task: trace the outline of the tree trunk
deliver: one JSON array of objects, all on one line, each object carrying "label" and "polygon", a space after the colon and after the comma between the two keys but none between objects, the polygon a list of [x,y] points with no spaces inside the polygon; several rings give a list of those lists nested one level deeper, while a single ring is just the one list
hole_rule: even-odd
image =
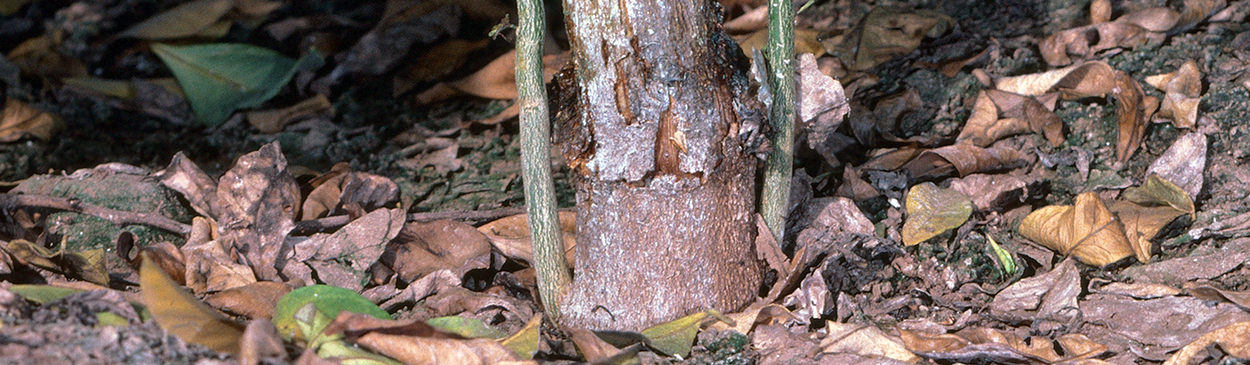
[{"label": "tree trunk", "polygon": [[557,77],[552,99],[557,141],[575,175],[578,210],[577,264],[573,286],[563,305],[564,323],[592,329],[637,330],[708,308],[733,312],[756,298],[761,270],[754,251],[757,160],[747,146],[764,119],[763,105],[755,99],[744,73],[748,64],[740,48],[721,31],[721,9],[712,0],[565,0],[565,15],[574,60]]}]

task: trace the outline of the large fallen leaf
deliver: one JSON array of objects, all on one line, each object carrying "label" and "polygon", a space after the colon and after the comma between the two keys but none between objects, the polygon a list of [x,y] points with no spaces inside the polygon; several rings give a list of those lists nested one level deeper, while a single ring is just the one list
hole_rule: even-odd
[{"label": "large fallen leaf", "polygon": [[173,46],[158,44],[152,46],[153,51],[170,69],[177,79],[196,113],[197,120],[206,125],[215,125],[223,121],[236,109],[255,107],[275,96],[286,84],[297,71],[318,68],[322,62],[321,57],[313,52],[296,61],[271,50],[245,44],[222,43],[184,46]]},{"label": "large fallen leaf", "polygon": [[233,167],[220,177],[216,191],[221,213],[216,217],[218,236],[222,248],[232,254],[231,258],[245,264],[252,269],[256,278],[262,280],[279,280],[278,269],[295,265],[286,265],[291,248],[286,236],[294,227],[294,216],[300,209],[299,186],[287,170],[287,163],[278,142],[274,141],[263,146],[256,151],[241,156]]},{"label": "large fallen leaf", "polygon": [[916,363],[922,359],[904,346],[901,340],[888,336],[880,329],[872,325],[827,322],[828,333],[820,345],[824,353],[851,353],[864,356],[886,358],[909,363]]},{"label": "large fallen leaf", "polygon": [[1086,264],[1101,267],[1134,254],[1132,246],[1126,237],[1122,223],[1111,212],[1095,192],[1086,192],[1077,196],[1073,205],[1057,205],[1044,207],[1029,214],[1020,224],[1019,231],[1023,236],[1063,255],[1073,255]]},{"label": "large fallen leaf", "polygon": [[1144,263],[1148,263],[1153,252],[1153,245],[1151,241],[1162,229],[1179,216],[1195,213],[1193,204],[1186,191],[1152,173],[1143,186],[1126,189],[1122,196],[1128,201],[1116,201],[1109,207],[1124,225],[1124,229],[1138,260]]},{"label": "large fallen leaf", "polygon": [[1176,72],[1152,76],[1146,78],[1147,83],[1165,92],[1158,114],[1161,117],[1171,119],[1178,128],[1192,128],[1196,123],[1199,103],[1201,99],[1202,81],[1202,76],[1196,61],[1188,60]]},{"label": "large fallen leaf", "polygon": [[[954,362],[1027,363],[1053,363],[1090,359],[1105,352],[1108,346],[1099,344],[1080,334],[1067,334],[1060,336],[1053,341],[1047,338],[1033,337],[1026,340],[1012,333],[991,328],[973,327],[951,334],[934,334],[905,330],[899,330],[901,337],[907,348],[928,358]],[[1061,351],[1055,348],[1055,341],[1060,345]]]},{"label": "large fallen leaf", "polygon": [[970,217],[972,210],[972,202],[964,195],[955,190],[940,188],[930,182],[925,182],[914,186],[909,190],[905,201],[907,217],[902,230],[903,243],[907,246],[918,244],[948,230],[961,226]]},{"label": "large fallen leaf", "polygon": [[955,23],[950,17],[936,12],[924,10],[910,10],[884,6],[877,6],[861,20],[850,36],[846,37],[836,53],[850,70],[866,70],[895,57],[909,53],[921,45],[925,38],[935,38],[947,32]]},{"label": "large fallen leaf", "polygon": [[383,319],[391,319],[390,314],[382,310],[376,305],[356,292],[342,288],[323,285],[313,285],[296,289],[283,296],[277,303],[273,312],[273,321],[284,338],[297,338],[301,333],[298,323],[297,312],[306,305],[313,304],[317,311],[329,318],[334,318],[342,312],[348,312],[357,313]]},{"label": "large fallen leaf", "polygon": [[243,334],[243,327],[223,315],[192,296],[166,275],[164,271],[145,258],[140,269],[140,287],[147,309],[160,327],[188,342],[202,345],[216,351],[237,354],[239,350],[239,340]]},{"label": "large fallen leaf", "polygon": [[1062,120],[1034,98],[1003,91],[990,89],[978,94],[972,113],[956,141],[968,141],[979,147],[985,147],[1000,139],[1013,135],[1032,132],[1043,133],[1053,146],[1058,147],[1064,141]]},{"label": "large fallen leaf", "polygon": [[206,302],[214,307],[252,319],[270,319],[277,304],[282,297],[292,290],[291,286],[283,282],[261,281],[211,294],[205,298]]},{"label": "large fallen leaf", "polygon": [[44,141],[48,141],[56,134],[65,128],[64,122],[58,116],[41,110],[14,98],[8,98],[0,115],[0,142],[12,142],[27,138],[34,138]]},{"label": "large fallen leaf", "polygon": [[1050,271],[1036,276],[1025,278],[1001,290],[994,298],[989,305],[990,314],[997,319],[1012,321],[1048,321],[1052,323],[1065,323],[1078,317],[1080,308],[1077,300],[1082,291],[1080,273],[1072,259],[1065,259]]},{"label": "large fallen leaf", "polygon": [[235,0],[197,0],[174,7],[135,25],[118,35],[120,37],[128,37],[149,40],[161,40],[181,38],[196,36],[211,38],[223,37],[229,29],[230,23],[221,19],[235,6]]}]

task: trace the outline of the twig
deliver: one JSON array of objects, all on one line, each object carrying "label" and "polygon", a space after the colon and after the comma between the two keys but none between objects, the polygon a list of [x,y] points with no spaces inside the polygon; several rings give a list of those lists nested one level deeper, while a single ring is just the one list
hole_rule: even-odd
[{"label": "twig", "polygon": [[[426,222],[445,219],[463,221],[482,221],[493,220],[514,215],[526,213],[526,207],[512,207],[489,210],[467,211],[463,210],[411,213],[406,216],[407,221]],[[316,219],[300,221],[295,223],[295,227],[290,234],[296,235],[305,235],[320,232],[331,231],[343,227],[352,220],[347,214]]]},{"label": "twig", "polygon": [[793,169],[793,149],[795,112],[794,47],[794,12],[792,0],[769,0],[769,16],[767,54],[769,83],[772,87],[772,101],[770,115],[774,136],[772,141],[774,150],[767,161],[764,180],[763,195],[761,199],[761,213],[778,244],[784,244],[785,225],[789,211],[789,199],[790,181]]},{"label": "twig", "polygon": [[116,210],[84,202],[78,199],[62,198],[40,195],[16,194],[2,193],[0,197],[0,209],[11,210],[24,207],[53,209],[78,213],[99,217],[117,225],[123,225],[138,224],[150,226],[187,237],[191,230],[190,225],[181,223],[156,213],[140,213]]}]

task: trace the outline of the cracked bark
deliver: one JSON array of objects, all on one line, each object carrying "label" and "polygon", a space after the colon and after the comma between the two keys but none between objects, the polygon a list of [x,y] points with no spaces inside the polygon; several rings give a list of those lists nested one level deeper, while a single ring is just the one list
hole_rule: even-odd
[{"label": "cracked bark", "polygon": [[721,10],[715,2],[704,0],[565,0],[565,16],[574,58],[556,78],[551,101],[557,141],[575,176],[578,210],[577,265],[573,286],[562,306],[565,323],[592,329],[636,330],[706,309],[734,311],[755,299],[760,279],[760,267],[753,249],[757,161],[749,147],[765,117],[763,105],[756,100],[745,75],[748,64],[740,49],[721,30]]}]

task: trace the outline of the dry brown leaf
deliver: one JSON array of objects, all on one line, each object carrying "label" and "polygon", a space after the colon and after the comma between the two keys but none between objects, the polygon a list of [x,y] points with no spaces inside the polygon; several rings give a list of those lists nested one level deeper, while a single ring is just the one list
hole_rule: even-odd
[{"label": "dry brown leaf", "polygon": [[459,272],[468,271],[464,267],[472,260],[489,254],[491,250],[490,242],[486,236],[468,224],[449,220],[440,220],[431,222],[408,222],[398,236],[387,245],[387,250],[379,261],[396,272],[400,281],[407,284],[436,271],[445,269]]},{"label": "dry brown leaf", "polygon": [[1196,286],[1185,289],[1196,298],[1212,302],[1219,302],[1223,301],[1232,303],[1243,309],[1250,310],[1250,291],[1229,291],[1216,288],[1206,284]]},{"label": "dry brown leaf", "polygon": [[1032,132],[1044,134],[1053,146],[1058,147],[1064,141],[1062,120],[1034,98],[1003,91],[990,89],[979,93],[972,113],[956,141],[968,141],[979,147],[985,147],[1000,139],[1013,135]]},{"label": "dry brown leaf", "polygon": [[735,18],[725,21],[723,28],[727,33],[736,34],[751,33],[767,27],[768,21],[768,8],[765,4],[764,6],[759,6]]},{"label": "dry brown leaf", "polygon": [[925,151],[901,168],[910,172],[917,179],[944,177],[956,171],[960,177],[976,173],[987,172],[1020,167],[1027,163],[1027,156],[1013,149],[1002,147],[981,148],[970,144],[956,144]]},{"label": "dry brown leaf", "polygon": [[1115,80],[1115,97],[1117,104],[1118,135],[1116,149],[1117,160],[1121,163],[1126,162],[1139,147],[1144,137],[1148,117],[1142,99],[1144,94],[1139,84],[1126,73],[1117,70]]},{"label": "dry brown leaf", "polygon": [[[174,7],[141,22],[121,33],[118,37],[128,37],[149,40],[163,40],[201,36],[211,38],[217,38],[225,34],[220,25],[225,23],[225,30],[229,30],[230,22],[222,22],[222,18],[236,5],[234,0],[197,0]],[[248,10],[263,10],[250,8]]]},{"label": "dry brown leaf", "polygon": [[153,177],[159,180],[161,184],[180,193],[190,204],[195,211],[204,217],[217,217],[221,210],[217,196],[217,182],[183,154],[180,150],[174,155],[168,167],[161,171],[154,174]]},{"label": "dry brown leaf", "polygon": [[1006,287],[997,294],[989,305],[990,312],[994,317],[1010,321],[1047,321],[1063,323],[1076,319],[1080,308],[1077,300],[1082,291],[1080,273],[1073,260],[1069,257],[1046,273],[1023,279]]},{"label": "dry brown leaf", "polygon": [[1184,365],[1192,363],[1192,359],[1202,351],[1212,345],[1217,345],[1226,353],[1236,358],[1245,359],[1250,358],[1250,322],[1239,322],[1208,333],[1187,345],[1170,357],[1163,365]]},{"label": "dry brown leaf", "polygon": [[1096,288],[1091,285],[1091,292],[1096,293],[1119,295],[1126,296],[1138,299],[1149,299],[1173,296],[1180,294],[1181,290],[1171,286],[1153,283],[1134,283],[1112,282]]},{"label": "dry brown leaf", "polygon": [[959,362],[967,362],[980,361],[994,363],[1053,363],[1086,359],[1096,356],[1106,351],[1107,347],[1096,343],[1079,334],[1068,334],[1056,339],[1063,349],[1062,356],[1054,347],[1054,343],[1047,338],[1033,337],[1027,341],[1011,333],[994,329],[981,327],[973,327],[951,334],[933,334],[904,330],[900,330],[900,335],[908,349],[935,359]]},{"label": "dry brown leaf", "polygon": [[1179,12],[1167,7],[1150,7],[1126,14],[1115,20],[1118,22],[1124,22],[1134,24],[1152,32],[1164,32],[1172,29],[1178,22],[1181,16]]},{"label": "dry brown leaf", "polygon": [[1085,65],[1086,64],[1078,64],[1059,69],[1031,74],[1000,78],[994,84],[997,89],[1012,93],[1029,96],[1040,96],[1051,91],[1053,86],[1073,71]]},{"label": "dry brown leaf", "polygon": [[[479,231],[486,235],[494,247],[507,257],[529,263],[533,263],[533,251],[530,237],[527,214],[520,214],[499,219],[478,227]],[[561,238],[565,248],[565,258],[570,268],[575,267],[575,257],[574,252],[576,245],[576,212],[558,212],[560,222]]]},{"label": "dry brown leaf", "polygon": [[252,319],[267,319],[271,318],[275,307],[281,297],[293,289],[289,284],[278,282],[263,281],[229,289],[208,295],[204,300],[214,307]]},{"label": "dry brown leaf", "polygon": [[1199,103],[1201,99],[1202,81],[1202,76],[1197,64],[1193,60],[1189,60],[1173,73],[1147,77],[1147,82],[1165,92],[1158,114],[1161,117],[1171,119],[1178,128],[1192,128],[1196,123]]},{"label": "dry brown leaf", "polygon": [[1072,255],[1089,265],[1101,267],[1120,260],[1134,253],[1132,246],[1126,237],[1123,225],[1104,204],[1095,192],[1086,192],[1077,196],[1073,205],[1055,205],[1044,207],[1029,214],[1021,223],[1019,229],[1020,234],[1029,239],[1064,255]]},{"label": "dry brown leaf", "polygon": [[42,78],[51,81],[58,81],[62,79],[86,76],[87,72],[86,66],[79,59],[65,55],[58,51],[59,46],[57,41],[49,35],[45,35],[31,38],[13,48],[8,54],[8,58],[14,65],[18,66],[24,76]]},{"label": "dry brown leaf", "polygon": [[1015,118],[1009,123],[1000,123],[998,116],[998,110],[991,99],[983,91],[978,94],[973,106],[972,111],[959,135],[956,139],[957,142],[967,142],[977,146],[984,147],[1003,137],[1024,132],[1026,123]]},{"label": "dry brown leaf", "polygon": [[1060,92],[1061,97],[1066,100],[1073,100],[1091,97],[1101,98],[1111,94],[1115,93],[1117,85],[1117,76],[1119,72],[1104,62],[1088,62],[1073,69],[1048,89]]},{"label": "dry brown leaf", "polygon": [[708,328],[714,328],[718,330],[733,330],[743,334],[750,333],[758,326],[762,326],[780,324],[790,321],[797,320],[796,316],[784,306],[764,300],[760,300],[753,303],[741,311],[724,315],[733,321],[733,324],[723,321],[717,321],[711,324]]},{"label": "dry brown leaf", "polygon": [[276,133],[281,131],[289,124],[302,120],[319,116],[328,118],[332,118],[335,112],[332,104],[323,94],[316,95],[297,104],[284,108],[247,112],[245,115],[248,123],[262,133]]},{"label": "dry brown leaf", "polygon": [[487,339],[465,339],[457,335],[441,332],[420,321],[414,320],[400,321],[379,319],[371,316],[344,311],[324,330],[327,335],[342,333],[346,339],[381,354],[410,365],[421,364],[492,364],[508,361],[520,361],[513,352],[496,341]]},{"label": "dry brown leaf", "polygon": [[1207,155],[1207,138],[1205,134],[1197,132],[1191,132],[1179,138],[1156,160],[1150,166],[1147,170],[1147,175],[1157,174],[1163,179],[1174,183],[1187,193],[1191,200],[1195,200],[1202,189],[1204,182],[1204,171],[1206,167]]},{"label": "dry brown leaf", "polygon": [[912,187],[906,196],[905,202],[907,217],[902,229],[903,242],[905,246],[915,245],[944,232],[958,227],[964,224],[970,216],[972,211],[972,204],[968,197],[957,191],[938,187],[930,182],[925,182]]},{"label": "dry brown leaf", "polygon": [[824,353],[851,353],[864,356],[879,357],[912,363],[918,362],[922,359],[907,348],[901,340],[889,336],[875,326],[840,323],[831,321],[827,323],[828,332],[820,345]]},{"label": "dry brown leaf", "polygon": [[1052,66],[1066,66],[1073,62],[1070,57],[1083,59],[1094,56],[1098,52],[1113,48],[1132,48],[1144,43],[1146,30],[1134,24],[1123,22],[1107,22],[1065,30],[1050,36],[1043,40],[1039,45],[1043,59]]},{"label": "dry brown leaf", "polygon": [[305,199],[300,220],[310,220],[332,215],[347,214],[354,210],[368,212],[387,206],[392,206],[399,201],[399,186],[386,177],[364,172],[352,171],[349,164],[339,162],[328,172],[314,179],[309,185],[315,186]]},{"label": "dry brown leaf", "polygon": [[239,325],[186,292],[160,269],[145,259],[140,268],[140,289],[143,293],[144,301],[154,320],[165,330],[188,342],[203,345],[217,351],[237,354],[239,350],[239,340],[243,334],[243,328]]},{"label": "dry brown leaf", "polygon": [[[796,29],[794,45],[797,54],[809,53],[818,57],[823,55],[827,52],[824,47],[818,40],[819,32],[811,29]],[[740,46],[746,54],[750,55],[753,51],[758,50],[762,52],[766,49],[768,34],[767,29],[760,29],[743,38],[740,39]]]},{"label": "dry brown leaf", "polygon": [[919,47],[925,38],[935,38],[947,32],[955,23],[950,17],[936,12],[924,10],[909,10],[884,6],[877,6],[861,20],[850,36],[846,37],[835,53],[851,71],[866,70],[900,55],[906,54]]},{"label": "dry brown leaf", "polygon": [[606,342],[590,331],[582,328],[572,327],[563,327],[562,329],[566,332],[586,361],[590,363],[596,363],[615,355],[621,350]]},{"label": "dry brown leaf", "polygon": [[254,319],[248,323],[239,342],[238,365],[256,365],[262,363],[277,363],[287,360],[285,346],[274,324],[269,319]]},{"label": "dry brown leaf", "polygon": [[0,142],[12,142],[27,138],[34,138],[44,141],[48,141],[56,134],[65,128],[64,122],[58,116],[41,110],[14,98],[8,98],[0,115]]},{"label": "dry brown leaf", "polygon": [[393,96],[398,96],[409,91],[414,87],[422,83],[438,81],[462,66],[471,53],[480,50],[489,44],[489,40],[483,39],[473,41],[458,39],[454,39],[434,45],[427,50],[413,62],[407,63],[405,69],[397,74],[394,79],[394,85]]},{"label": "dry brown leaf", "polygon": [[1226,0],[1184,0],[1182,13],[1178,23],[1180,28],[1190,27],[1198,23],[1227,6]]},{"label": "dry brown leaf", "polygon": [[332,234],[317,234],[295,244],[290,251],[290,256],[283,269],[283,276],[287,278],[299,278],[312,283],[314,274],[321,283],[357,291],[362,289],[369,267],[379,260],[387,243],[394,239],[400,232],[407,217],[402,209],[377,209],[353,221]]},{"label": "dry brown leaf", "polygon": [[[516,99],[515,67],[516,55],[514,50],[497,58],[476,72],[462,79],[448,83],[449,86],[465,94],[490,99]],[[543,57],[544,71],[544,80],[550,80],[557,70],[563,66],[568,56],[568,52],[556,55],[548,55]]]}]

